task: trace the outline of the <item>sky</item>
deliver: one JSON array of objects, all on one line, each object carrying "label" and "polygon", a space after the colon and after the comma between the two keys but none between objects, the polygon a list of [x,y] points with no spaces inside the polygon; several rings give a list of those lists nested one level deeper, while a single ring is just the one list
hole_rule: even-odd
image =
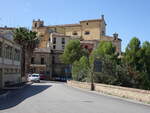
[{"label": "sky", "polygon": [[138,37],[142,43],[145,41],[150,41],[150,0],[0,0],[0,27],[5,26],[5,25],[9,27],[18,27],[23,26],[29,28],[31,28],[33,19],[39,19],[44,20],[44,24],[47,25],[68,24],[77,23],[81,20],[96,19],[101,18],[101,15],[104,14],[107,25],[106,30],[106,34],[112,36],[113,33],[118,33],[120,38],[122,39],[122,51],[124,51],[127,45],[133,36],[134,37]]}]

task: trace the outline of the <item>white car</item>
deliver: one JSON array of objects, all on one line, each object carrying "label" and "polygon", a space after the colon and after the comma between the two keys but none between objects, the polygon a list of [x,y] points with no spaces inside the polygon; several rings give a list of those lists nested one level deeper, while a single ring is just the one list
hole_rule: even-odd
[{"label": "white car", "polygon": [[30,75],[29,74],[28,81],[36,82],[40,82],[40,74],[38,74],[35,73]]}]

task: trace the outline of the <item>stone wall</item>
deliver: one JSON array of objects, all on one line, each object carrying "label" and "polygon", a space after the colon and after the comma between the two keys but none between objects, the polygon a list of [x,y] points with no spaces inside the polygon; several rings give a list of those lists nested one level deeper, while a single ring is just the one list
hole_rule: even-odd
[{"label": "stone wall", "polygon": [[[131,88],[122,87],[118,86],[109,85],[101,84],[97,84],[96,82],[95,86],[95,90],[98,92],[99,92],[107,94],[121,97],[126,98],[127,98],[143,102],[148,103],[150,103],[150,91],[148,90],[143,90]],[[70,86],[82,88],[86,89],[90,89],[90,83],[83,82],[71,81],[67,81],[67,84]]]}]

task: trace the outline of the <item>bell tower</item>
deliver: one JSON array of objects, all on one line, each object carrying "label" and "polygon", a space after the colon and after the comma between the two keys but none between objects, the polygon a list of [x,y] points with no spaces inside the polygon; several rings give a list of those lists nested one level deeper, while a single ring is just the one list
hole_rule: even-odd
[{"label": "bell tower", "polygon": [[42,27],[44,26],[44,21],[43,21],[39,19],[37,20],[33,20],[32,25],[32,29]]}]

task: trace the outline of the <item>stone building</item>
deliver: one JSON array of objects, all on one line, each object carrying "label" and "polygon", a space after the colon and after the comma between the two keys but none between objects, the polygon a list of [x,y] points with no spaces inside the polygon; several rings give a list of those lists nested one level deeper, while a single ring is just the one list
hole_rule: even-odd
[{"label": "stone building", "polygon": [[7,85],[13,84],[21,82],[21,71],[20,73],[21,67],[21,56],[20,58],[21,54],[21,50],[20,46],[15,43],[12,41],[10,36],[13,36],[9,34],[11,34],[11,33],[10,31],[7,35],[7,33],[4,33],[4,32],[1,28],[0,33],[0,88],[2,88]]},{"label": "stone building", "polygon": [[[48,67],[50,76],[53,77],[63,75],[64,77],[65,73],[65,70],[70,68],[67,67],[69,66],[63,64],[60,59],[60,55],[62,54],[66,43],[70,40],[74,40],[79,39],[81,43],[82,47],[86,48],[91,52],[95,47],[96,49],[97,44],[101,42],[102,41],[109,41],[113,43],[116,47],[116,52],[120,54],[121,54],[121,39],[119,38],[117,33],[113,34],[113,36],[107,36],[106,33],[106,23],[104,17],[104,15],[102,15],[100,19],[86,20],[81,21],[77,24],[71,24],[57,25],[45,26],[43,21],[39,19],[37,20],[33,20],[32,25],[32,30],[37,32],[39,39],[40,37],[40,42],[38,48],[50,48],[51,50],[50,54],[49,59],[51,59],[51,64],[48,65],[52,67],[50,68],[49,69]],[[39,56],[41,55],[36,55]]]},{"label": "stone building", "polygon": [[66,36],[62,34],[56,33],[51,33],[50,32],[49,37],[48,41],[45,44],[46,47],[44,48],[40,48],[40,47],[35,49],[33,53],[33,55],[31,59],[30,70],[33,73],[41,73],[46,75],[48,79],[54,79],[59,77],[60,78],[66,77],[65,69],[69,66],[61,62],[60,57],[62,54],[64,50],[65,46],[71,38],[69,37],[71,36]]},{"label": "stone building", "polygon": [[116,52],[120,53],[121,55],[121,39],[117,36],[119,35],[115,33],[114,36],[107,36],[106,33],[106,23],[104,17],[104,15],[102,15],[100,19],[86,20],[81,21],[77,24],[72,24],[58,25],[46,26],[44,25],[44,21],[40,20],[40,19],[36,21],[34,19],[32,25],[32,30],[38,32],[39,37],[41,37],[41,42],[39,47],[42,48],[46,47],[46,44],[49,39],[49,33],[54,32],[61,33],[59,34],[64,34],[65,36],[69,36],[73,39],[88,40],[98,40],[99,42],[104,40],[105,41],[111,41],[116,47]]},{"label": "stone building", "polygon": [[50,55],[51,51],[50,48],[36,48],[33,53],[33,55],[31,59],[30,70],[32,73],[40,73],[49,74],[51,70],[51,64],[52,60],[51,62],[51,56]]}]

